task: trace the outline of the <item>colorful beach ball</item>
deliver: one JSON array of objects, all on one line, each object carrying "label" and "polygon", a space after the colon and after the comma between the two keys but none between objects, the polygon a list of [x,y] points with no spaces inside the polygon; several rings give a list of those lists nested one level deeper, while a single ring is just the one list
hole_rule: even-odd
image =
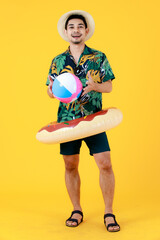
[{"label": "colorful beach ball", "polygon": [[81,95],[82,89],[82,84],[78,77],[73,74],[69,73],[64,73],[60,75],[54,80],[52,88],[52,91],[55,97],[59,100],[64,103],[69,103],[75,101]]}]

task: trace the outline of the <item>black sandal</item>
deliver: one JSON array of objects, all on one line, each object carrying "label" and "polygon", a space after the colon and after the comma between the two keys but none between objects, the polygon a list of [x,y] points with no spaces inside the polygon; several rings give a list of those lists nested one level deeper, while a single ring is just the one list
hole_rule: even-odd
[{"label": "black sandal", "polygon": [[[83,223],[83,213],[81,211],[77,210],[76,210],[72,212],[70,217],[66,220],[66,226],[71,227],[77,227],[82,221]],[[78,221],[79,220],[72,218],[73,214],[76,214],[74,213],[80,214],[82,217],[81,221],[80,222],[79,224]],[[70,221],[78,223],[76,224],[78,225],[67,225],[67,221]]]},{"label": "black sandal", "polygon": [[[111,214],[112,213],[108,213],[104,215],[104,223],[107,229],[107,231],[111,232],[115,232],[120,231],[120,227],[115,218],[115,215]],[[111,223],[106,226],[106,222],[105,218],[107,218],[108,217],[113,217],[113,218],[115,222],[116,223]],[[119,229],[111,231],[109,231],[109,227],[115,227],[113,226],[118,226],[119,228]]]}]

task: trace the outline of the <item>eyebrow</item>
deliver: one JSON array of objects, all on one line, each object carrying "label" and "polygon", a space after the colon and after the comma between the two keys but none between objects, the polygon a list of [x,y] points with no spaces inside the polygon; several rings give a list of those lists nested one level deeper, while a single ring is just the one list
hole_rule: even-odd
[{"label": "eyebrow", "polygon": [[[78,26],[84,26],[84,24],[83,23],[79,23]],[[74,24],[70,24],[72,23],[68,24],[68,26],[74,26]]]}]

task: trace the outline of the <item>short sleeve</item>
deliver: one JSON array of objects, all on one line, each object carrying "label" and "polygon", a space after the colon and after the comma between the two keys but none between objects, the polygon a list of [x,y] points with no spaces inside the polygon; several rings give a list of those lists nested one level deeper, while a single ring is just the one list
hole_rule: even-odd
[{"label": "short sleeve", "polygon": [[111,79],[111,80],[115,79],[115,77],[112,70],[107,58],[105,54],[104,54],[102,59],[101,68],[100,66],[101,78],[103,82],[105,82]]},{"label": "short sleeve", "polygon": [[57,69],[55,59],[53,59],[50,67],[49,72],[46,83],[47,87],[48,86],[50,82],[50,78],[52,78],[53,82],[54,80],[58,75],[57,74]]}]

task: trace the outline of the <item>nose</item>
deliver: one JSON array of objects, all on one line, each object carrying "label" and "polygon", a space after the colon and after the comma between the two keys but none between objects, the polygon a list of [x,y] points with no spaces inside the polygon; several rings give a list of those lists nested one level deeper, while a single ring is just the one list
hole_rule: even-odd
[{"label": "nose", "polygon": [[75,27],[74,30],[74,32],[79,32],[79,28],[77,27]]}]

